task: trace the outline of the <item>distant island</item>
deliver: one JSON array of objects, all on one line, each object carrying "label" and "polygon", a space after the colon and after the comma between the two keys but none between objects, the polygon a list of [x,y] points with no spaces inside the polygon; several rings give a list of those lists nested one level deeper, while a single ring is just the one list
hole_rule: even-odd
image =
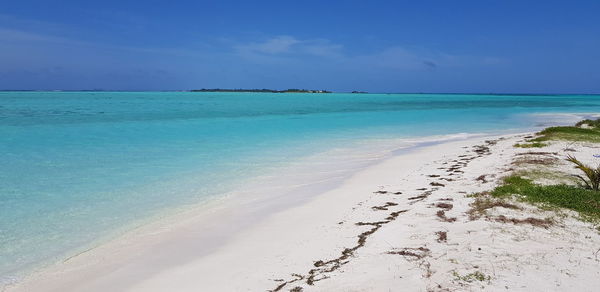
[{"label": "distant island", "polygon": [[248,92],[271,93],[331,93],[331,91],[323,90],[317,90],[295,89],[278,90],[268,89],[218,89],[220,88],[214,89],[203,89],[205,88],[201,89],[189,90],[192,92]]}]

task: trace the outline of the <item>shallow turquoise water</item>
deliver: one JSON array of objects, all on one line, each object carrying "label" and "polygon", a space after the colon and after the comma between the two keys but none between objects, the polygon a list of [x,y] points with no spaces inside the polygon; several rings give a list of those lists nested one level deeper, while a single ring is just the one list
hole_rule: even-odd
[{"label": "shallow turquoise water", "polygon": [[291,161],[322,151],[370,139],[407,137],[530,128],[541,122],[526,115],[531,113],[562,112],[600,112],[600,96],[437,95],[421,94],[293,94],[245,93],[131,92],[0,92],[0,283],[10,281],[40,264],[55,261],[120,228],[143,220],[170,209],[197,203],[232,190],[244,181],[258,175],[271,172]]}]

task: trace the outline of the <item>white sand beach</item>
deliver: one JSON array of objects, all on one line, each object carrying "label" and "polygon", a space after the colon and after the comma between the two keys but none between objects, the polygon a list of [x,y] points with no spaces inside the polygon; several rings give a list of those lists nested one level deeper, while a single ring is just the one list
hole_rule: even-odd
[{"label": "white sand beach", "polygon": [[527,134],[472,138],[429,146],[398,155],[356,173],[332,189],[286,206],[250,222],[241,222],[236,212],[246,212],[255,205],[248,203],[208,206],[207,211],[191,216],[187,214],[138,230],[41,272],[12,287],[7,291],[501,291],[593,291],[600,286],[600,235],[593,225],[576,219],[575,213],[548,211],[518,202],[513,202],[520,210],[494,206],[479,214],[471,211],[475,199],[470,194],[490,190],[507,174],[530,166],[517,162],[524,157],[543,157],[553,159],[553,165],[562,171],[575,172],[564,160],[566,147],[577,150],[571,153],[588,163],[599,150],[594,144],[555,142],[539,151],[512,147]]},{"label": "white sand beach", "polygon": [[600,292],[600,1],[189,1],[63,1],[21,0],[2,2],[0,13],[0,292],[326,292],[565,291]]}]

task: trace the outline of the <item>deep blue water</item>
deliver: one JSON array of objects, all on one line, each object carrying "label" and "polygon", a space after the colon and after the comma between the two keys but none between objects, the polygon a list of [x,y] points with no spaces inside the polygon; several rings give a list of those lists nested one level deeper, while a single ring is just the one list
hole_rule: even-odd
[{"label": "deep blue water", "polygon": [[0,92],[0,282],[8,281],[41,264],[59,260],[118,229],[182,206],[191,205],[228,192],[255,176],[273,171],[289,162],[342,145],[346,147],[363,140],[530,128],[544,121],[530,118],[530,113],[600,112],[600,96],[575,96],[398,94],[301,94],[245,93],[135,92]]}]

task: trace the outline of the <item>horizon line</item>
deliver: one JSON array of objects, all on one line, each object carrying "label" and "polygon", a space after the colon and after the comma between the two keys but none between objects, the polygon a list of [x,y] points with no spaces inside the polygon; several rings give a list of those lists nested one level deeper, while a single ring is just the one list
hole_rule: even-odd
[{"label": "horizon line", "polygon": [[[210,92],[214,93],[221,92],[217,90],[225,90],[222,92],[231,93],[284,93],[282,92],[255,92],[243,91],[246,90],[265,90],[263,89],[238,89],[218,88],[214,91],[210,91],[213,89],[209,89],[205,91],[195,91],[200,89],[183,89],[161,90],[129,90],[107,89],[72,89],[74,90],[66,89],[0,89],[0,92],[180,92],[199,93]],[[437,94],[460,95],[470,94],[471,95],[557,95],[555,96],[564,95],[600,95],[600,92],[596,93],[579,93],[575,92],[565,93],[542,93],[506,92],[502,93],[494,92],[418,92],[373,92],[353,90],[354,91],[335,91],[323,89],[329,93],[369,94]],[[275,91],[286,91],[285,90],[272,90]],[[328,94],[326,93],[314,93],[317,94]],[[233,90],[229,92],[226,90]]]}]

